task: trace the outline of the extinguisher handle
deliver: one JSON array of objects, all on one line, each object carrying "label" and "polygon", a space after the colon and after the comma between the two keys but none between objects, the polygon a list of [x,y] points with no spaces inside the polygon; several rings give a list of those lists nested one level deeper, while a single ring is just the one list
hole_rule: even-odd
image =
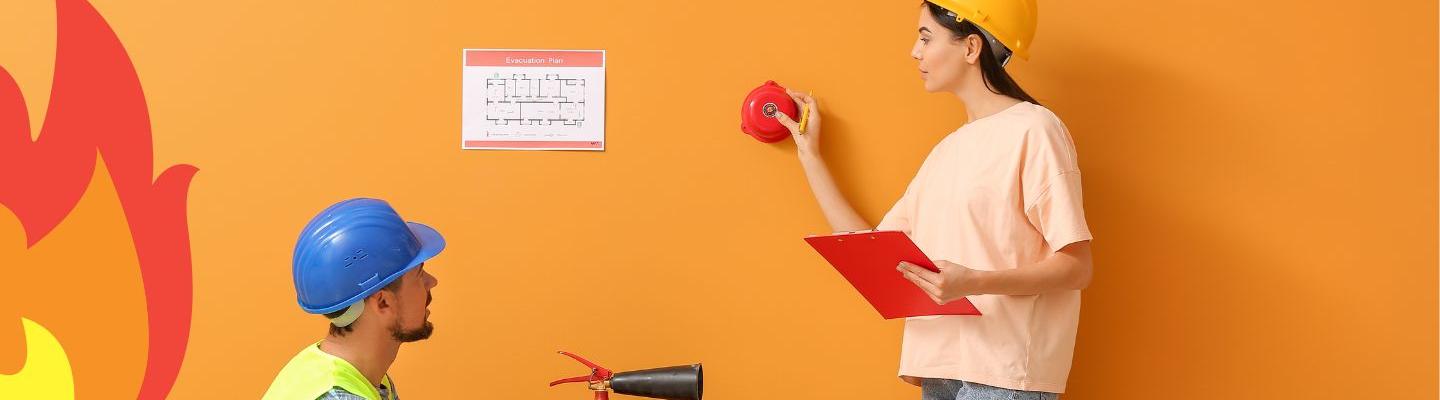
[{"label": "extinguisher handle", "polygon": [[612,371],[572,353],[561,351],[559,353],[570,357],[590,368],[590,374],[561,379],[550,382],[549,386],[553,386],[566,383],[578,383],[582,382],[589,383],[592,387],[598,384],[603,384],[611,379],[614,375]]},{"label": "extinguisher handle", "polygon": [[558,353],[569,357],[598,372],[604,372],[607,376],[611,371],[594,363],[579,356],[575,354],[563,351],[559,351]]}]

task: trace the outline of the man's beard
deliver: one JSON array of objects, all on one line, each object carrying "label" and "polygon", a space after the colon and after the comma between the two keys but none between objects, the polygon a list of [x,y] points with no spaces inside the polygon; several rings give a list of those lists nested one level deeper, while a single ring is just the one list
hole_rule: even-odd
[{"label": "man's beard", "polygon": [[[413,342],[429,338],[433,332],[433,324],[427,320],[422,327],[412,330],[405,331],[398,320],[390,328],[392,338],[403,343]],[[428,292],[426,304],[428,306],[433,300],[433,296]]]},{"label": "man's beard", "polygon": [[393,338],[401,343],[413,342],[429,338],[433,332],[434,327],[432,323],[428,321],[424,322],[422,327],[412,330],[406,330],[401,327],[399,321],[397,321],[390,329]]}]

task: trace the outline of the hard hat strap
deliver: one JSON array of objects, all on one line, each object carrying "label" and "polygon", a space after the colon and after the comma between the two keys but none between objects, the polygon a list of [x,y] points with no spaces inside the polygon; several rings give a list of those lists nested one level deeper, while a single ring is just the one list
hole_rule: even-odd
[{"label": "hard hat strap", "polygon": [[330,322],[337,327],[345,327],[353,323],[362,313],[364,309],[364,301],[362,300],[351,305],[340,315],[334,318],[330,319]]},{"label": "hard hat strap", "polygon": [[1013,53],[1008,47],[998,41],[996,38],[983,28],[977,27],[982,35],[990,45],[993,54],[1001,66],[1003,67],[1007,65]]},{"label": "hard hat strap", "polygon": [[[982,36],[989,44],[992,50],[993,55],[1002,67],[1006,66],[1012,57],[1013,51],[1007,46],[1000,42],[984,28],[975,22],[988,20],[988,16],[978,11],[970,19]],[[967,18],[959,15],[955,12],[947,9],[947,16],[953,18],[958,22],[965,22]]]}]

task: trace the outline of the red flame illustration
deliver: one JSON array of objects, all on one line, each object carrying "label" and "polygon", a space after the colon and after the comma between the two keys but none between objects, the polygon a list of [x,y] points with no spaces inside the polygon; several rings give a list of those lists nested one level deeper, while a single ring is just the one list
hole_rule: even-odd
[{"label": "red flame illustration", "polygon": [[33,247],[57,226],[75,207],[93,176],[97,150],[114,182],[138,257],[148,313],[149,351],[139,399],[163,399],[173,387],[187,344],[191,319],[192,295],[191,259],[186,216],[186,198],[189,184],[197,169],[188,165],[169,166],[154,179],[150,123],[145,99],[134,67],[118,38],[98,12],[84,0],[58,0],[56,54],[51,98],[38,139],[32,141],[26,106],[16,81],[0,67],[0,203],[16,215],[25,230],[27,245]]}]

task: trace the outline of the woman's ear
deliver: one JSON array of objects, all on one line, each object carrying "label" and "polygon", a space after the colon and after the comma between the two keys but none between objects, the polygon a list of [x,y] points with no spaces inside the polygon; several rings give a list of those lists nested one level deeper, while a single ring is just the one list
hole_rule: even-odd
[{"label": "woman's ear", "polygon": [[969,64],[978,64],[984,40],[979,34],[969,34],[962,41],[965,48],[964,59]]}]

